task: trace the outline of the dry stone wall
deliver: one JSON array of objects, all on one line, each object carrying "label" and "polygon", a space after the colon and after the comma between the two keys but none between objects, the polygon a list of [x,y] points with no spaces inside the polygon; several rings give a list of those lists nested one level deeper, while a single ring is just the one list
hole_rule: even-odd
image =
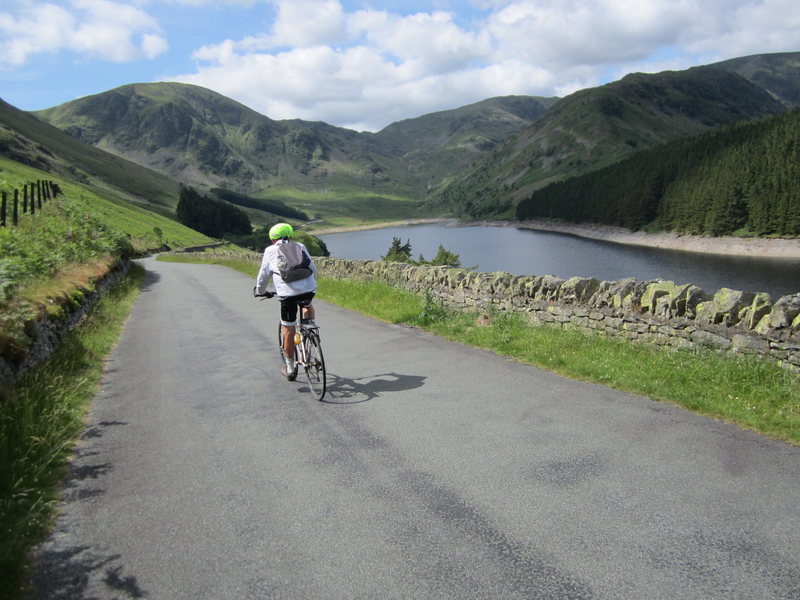
[{"label": "dry stone wall", "polygon": [[95,303],[111,288],[127,275],[130,265],[130,261],[125,260],[89,288],[81,290],[80,299],[75,300],[64,297],[53,300],[61,304],[63,310],[58,312],[58,316],[52,316],[44,313],[26,325],[26,331],[32,340],[31,346],[13,360],[7,357],[0,356],[0,386],[12,386],[19,377],[48,359],[71,329],[78,324]]},{"label": "dry stone wall", "polygon": [[695,285],[662,280],[639,281],[632,279],[609,281],[576,277],[565,279],[553,276],[518,276],[503,272],[479,273],[459,268],[420,266],[380,261],[315,258],[321,273],[330,278],[377,281],[417,293],[429,293],[448,306],[479,311],[494,309],[524,313],[532,324],[550,324],[566,328],[580,328],[628,339],[678,348],[706,347],[730,352],[761,355],[773,359],[790,368],[800,371],[800,293],[781,297],[774,302],[768,293],[752,293],[723,288],[710,295]]}]

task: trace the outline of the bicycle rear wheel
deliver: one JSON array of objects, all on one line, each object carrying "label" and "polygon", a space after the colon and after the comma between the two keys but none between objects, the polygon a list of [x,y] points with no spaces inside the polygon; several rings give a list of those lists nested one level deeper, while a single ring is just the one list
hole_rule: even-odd
[{"label": "bicycle rear wheel", "polygon": [[320,400],[324,397],[326,390],[326,369],[320,341],[318,334],[314,331],[307,331],[304,337],[304,341],[306,356],[306,361],[304,366],[311,390],[312,394],[316,400]]}]

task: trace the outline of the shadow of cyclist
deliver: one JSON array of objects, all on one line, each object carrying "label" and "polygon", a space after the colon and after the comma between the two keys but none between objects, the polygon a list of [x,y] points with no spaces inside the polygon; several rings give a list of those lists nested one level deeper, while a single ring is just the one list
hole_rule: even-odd
[{"label": "shadow of cyclist", "polygon": [[387,393],[405,391],[421,387],[425,382],[426,376],[404,375],[396,373],[389,373],[363,377],[355,379],[348,379],[328,373],[328,392],[323,402],[338,404],[350,404],[363,402],[380,397]]}]

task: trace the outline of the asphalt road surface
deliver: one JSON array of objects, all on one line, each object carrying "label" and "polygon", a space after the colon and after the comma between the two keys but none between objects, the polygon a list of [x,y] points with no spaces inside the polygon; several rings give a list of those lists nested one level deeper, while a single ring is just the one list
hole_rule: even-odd
[{"label": "asphalt road surface", "polygon": [[381,323],[319,301],[317,311],[329,374],[329,394],[323,403],[312,399],[302,373],[294,383],[280,377],[276,340],[278,302],[252,299],[252,279],[223,267],[162,263],[147,259],[147,283],[113,355],[66,484],[63,511],[52,537],[38,550],[37,598],[273,599],[749,599],[800,599],[800,449],[670,406],[598,386],[569,380],[475,349],[450,343],[409,328]]}]

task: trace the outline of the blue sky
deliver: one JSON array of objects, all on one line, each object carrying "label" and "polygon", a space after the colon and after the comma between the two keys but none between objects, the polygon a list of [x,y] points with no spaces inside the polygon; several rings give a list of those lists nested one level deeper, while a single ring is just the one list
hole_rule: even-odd
[{"label": "blue sky", "polygon": [[177,81],[210,88],[275,119],[302,118],[360,130],[376,131],[394,121],[456,107],[499,95],[563,96],[582,88],[603,84],[635,71],[651,72],[688,67],[751,54],[800,50],[800,11],[795,0],[392,0],[0,0],[0,98],[24,110],[41,109],[134,82]]}]

